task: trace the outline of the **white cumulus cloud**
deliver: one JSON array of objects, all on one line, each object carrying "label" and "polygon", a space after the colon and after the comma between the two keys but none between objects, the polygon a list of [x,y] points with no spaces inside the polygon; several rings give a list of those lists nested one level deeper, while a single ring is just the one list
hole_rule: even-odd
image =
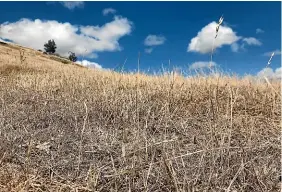
[{"label": "white cumulus cloud", "polygon": [[116,12],[116,10],[112,8],[107,8],[103,10],[103,15],[105,16],[109,14],[115,14]]},{"label": "white cumulus cloud", "polygon": [[203,61],[199,61],[197,62],[192,63],[189,67],[189,70],[193,70],[202,69],[212,67],[214,67],[218,65],[214,62]]},{"label": "white cumulus cloud", "polygon": [[243,38],[243,41],[247,43],[249,45],[259,46],[263,44],[257,39],[253,37],[249,37],[247,38]]},{"label": "white cumulus cloud", "polygon": [[160,35],[148,35],[144,41],[144,44],[147,46],[155,46],[165,44],[163,43],[167,40],[166,39],[164,36]]},{"label": "white cumulus cloud", "polygon": [[280,68],[276,68],[274,71],[272,68],[265,68],[263,69],[259,72],[258,72],[257,76],[260,77],[266,77],[270,79],[281,79],[281,71],[282,73],[281,66]]},{"label": "white cumulus cloud", "polygon": [[[214,38],[216,34],[216,31],[215,31],[217,24],[216,22],[212,22],[201,29],[195,37],[191,39],[187,49],[187,52],[198,52],[203,54],[210,53],[212,49]],[[229,27],[225,26],[221,26],[219,30],[218,35],[214,44],[214,49],[219,48],[225,45],[230,45],[234,43],[240,39],[233,30]]]},{"label": "white cumulus cloud", "polygon": [[82,26],[80,29],[82,33],[90,37],[107,40],[109,41],[113,41],[120,38],[125,35],[130,34],[132,26],[131,22],[129,21],[125,18],[121,18],[116,16],[114,21],[108,23],[101,27],[93,26]]},{"label": "white cumulus cloud", "polygon": [[259,28],[256,29],[256,34],[263,33],[264,33],[264,30],[263,30]]},{"label": "white cumulus cloud", "polygon": [[93,62],[86,60],[82,60],[84,61],[77,61],[76,63],[84,66],[87,67],[99,69],[102,69],[102,66],[95,62]]},{"label": "white cumulus cloud", "polygon": [[60,2],[63,6],[71,10],[75,9],[76,8],[83,8],[84,6],[84,2],[80,1],[62,1],[64,2]]},{"label": "white cumulus cloud", "polygon": [[9,22],[2,23],[0,26],[0,34],[1,38],[11,40],[12,42],[36,49],[43,49],[44,43],[53,38],[57,45],[57,50],[55,51],[63,56],[67,56],[69,51],[73,52],[78,56],[83,56],[91,58],[97,57],[97,52],[112,51],[117,51],[122,49],[119,44],[119,39],[131,33],[133,23],[126,18],[116,15],[112,21],[101,26],[81,26],[73,25],[67,22],[63,23],[53,20],[42,20],[38,19],[32,20],[24,18],[16,22],[9,23]]}]

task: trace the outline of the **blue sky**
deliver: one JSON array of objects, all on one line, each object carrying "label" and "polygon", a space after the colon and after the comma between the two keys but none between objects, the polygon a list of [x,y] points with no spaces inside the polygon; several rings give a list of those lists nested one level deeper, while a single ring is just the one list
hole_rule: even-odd
[{"label": "blue sky", "polygon": [[213,57],[213,64],[228,72],[233,72],[241,75],[246,73],[254,75],[264,68],[270,57],[269,52],[275,51],[275,55],[272,59],[271,65],[272,71],[267,71],[274,74],[276,70],[281,71],[281,2],[0,2],[0,37],[10,40],[23,45],[37,49],[43,49],[43,44],[52,38],[57,42],[58,52],[64,56],[69,51],[73,51],[79,56],[79,60],[85,59],[84,64],[98,64],[105,68],[113,68],[125,62],[126,71],[137,70],[138,51],[141,53],[141,70],[160,71],[162,66],[168,69],[168,60],[171,59],[171,65],[183,69],[197,69],[206,67],[210,59],[210,53],[215,32],[216,23],[223,14],[224,20],[223,24],[219,29],[219,33],[215,43],[215,53]]}]

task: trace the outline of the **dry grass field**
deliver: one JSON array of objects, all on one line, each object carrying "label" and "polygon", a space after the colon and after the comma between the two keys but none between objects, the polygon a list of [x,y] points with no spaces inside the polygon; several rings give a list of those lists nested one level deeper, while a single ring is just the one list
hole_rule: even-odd
[{"label": "dry grass field", "polygon": [[7,192],[36,191],[72,191],[76,192],[89,191],[137,191],[174,191],[179,192],[208,191],[217,192],[224,191],[237,192],[242,191],[269,192],[280,191],[280,183],[279,179],[281,168],[280,156],[281,152],[280,139],[281,100],[280,83],[271,82],[271,86],[264,82],[255,82],[248,79],[220,75],[207,77],[201,76],[185,78],[176,74],[153,76],[142,74],[126,74],[85,68],[52,60],[36,50],[24,49],[24,55],[20,56],[20,47],[0,44],[0,191]]}]

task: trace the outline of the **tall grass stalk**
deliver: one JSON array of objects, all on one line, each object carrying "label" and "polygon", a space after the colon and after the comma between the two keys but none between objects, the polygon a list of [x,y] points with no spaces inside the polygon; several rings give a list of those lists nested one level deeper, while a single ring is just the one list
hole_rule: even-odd
[{"label": "tall grass stalk", "polygon": [[211,51],[210,62],[209,69],[210,67],[210,71],[212,66],[213,56],[214,48],[216,39],[218,35],[219,29],[222,23],[224,18],[223,19],[223,15],[222,15],[219,20],[216,27],[215,31],[216,33],[214,38],[213,39],[212,50]]}]

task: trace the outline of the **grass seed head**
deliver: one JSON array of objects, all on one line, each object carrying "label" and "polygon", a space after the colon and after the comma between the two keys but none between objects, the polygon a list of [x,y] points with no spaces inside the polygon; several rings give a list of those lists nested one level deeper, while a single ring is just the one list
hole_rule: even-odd
[{"label": "grass seed head", "polygon": [[271,55],[271,56],[267,64],[267,68],[271,63],[271,61],[275,53],[273,52]]},{"label": "grass seed head", "polygon": [[224,19],[223,16],[221,16],[218,22],[216,29],[216,34],[215,38],[217,38],[218,34],[219,28],[221,25]]}]

